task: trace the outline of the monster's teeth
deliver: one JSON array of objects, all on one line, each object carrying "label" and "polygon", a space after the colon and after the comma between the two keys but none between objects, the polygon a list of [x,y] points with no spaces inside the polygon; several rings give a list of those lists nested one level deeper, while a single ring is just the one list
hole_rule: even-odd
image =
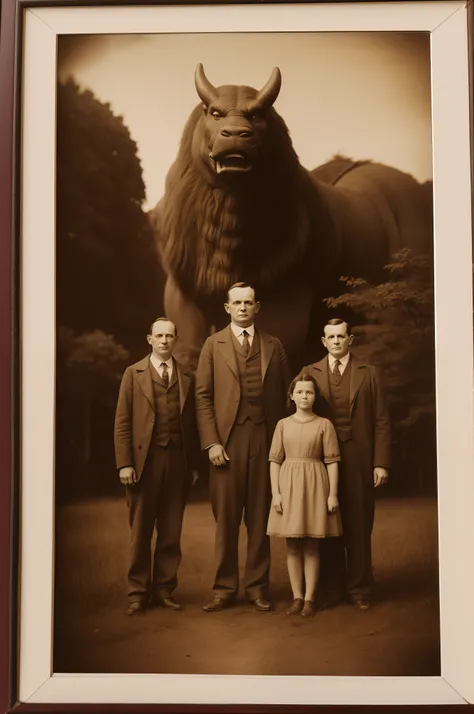
[{"label": "monster's teeth", "polygon": [[219,173],[221,172],[223,168],[220,162],[218,160],[216,163],[216,172]]}]

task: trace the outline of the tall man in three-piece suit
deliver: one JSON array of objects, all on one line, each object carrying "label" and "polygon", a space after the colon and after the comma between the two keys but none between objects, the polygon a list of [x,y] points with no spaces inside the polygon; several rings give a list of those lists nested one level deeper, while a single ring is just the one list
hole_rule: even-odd
[{"label": "tall man in three-piece suit", "polygon": [[271,499],[268,456],[270,440],[278,420],[284,416],[286,397],[290,376],[285,352],[280,340],[256,329],[254,323],[260,305],[251,286],[245,283],[236,283],[229,290],[225,308],[231,319],[231,324],[207,339],[202,348],[196,375],[196,403],[198,427],[203,450],[207,450],[210,462],[210,498],[216,525],[216,553],[217,567],[212,600],[202,609],[213,612],[221,610],[235,600],[239,587],[238,542],[242,513],[247,529],[247,556],[244,579],[245,594],[258,610],[267,611],[273,608],[268,596],[270,560],[270,544],[266,531]]},{"label": "tall man in three-piece suit", "polygon": [[[177,584],[177,573],[181,557],[180,541],[185,502],[191,485],[196,481],[199,452],[195,414],[194,379],[191,373],[172,356],[177,337],[175,325],[165,318],[158,318],[151,327],[147,339],[152,348],[151,354],[127,368],[122,378],[116,412],[114,435],[116,462],[121,482],[126,485],[126,490],[131,536],[128,578],[129,615],[141,614],[150,604],[177,610],[181,607],[172,596]],[[155,526],[157,535],[153,558],[153,573],[151,567],[151,541]]]},{"label": "tall man in three-piece suit", "polygon": [[[345,584],[349,597],[359,610],[366,610],[370,605],[373,587],[371,547],[371,537],[374,520],[374,489],[387,482],[391,460],[391,448],[389,414],[376,369],[372,366],[355,358],[350,352],[353,337],[346,322],[339,319],[331,319],[325,327],[322,341],[328,352],[328,356],[305,369],[315,378],[319,391],[315,407],[316,413],[333,421],[338,437],[341,456],[339,483],[339,499],[344,538],[346,566]],[[322,551],[323,567],[327,564],[333,588],[344,579],[344,549],[334,552],[339,544],[335,541]],[[333,562],[324,562],[325,557]]]}]

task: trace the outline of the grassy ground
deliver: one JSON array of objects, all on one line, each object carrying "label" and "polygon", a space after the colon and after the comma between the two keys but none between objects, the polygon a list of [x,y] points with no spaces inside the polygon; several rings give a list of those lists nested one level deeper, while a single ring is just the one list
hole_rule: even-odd
[{"label": "grassy ground", "polygon": [[[271,613],[257,613],[242,599],[236,607],[220,613],[204,613],[200,607],[210,594],[213,578],[213,547],[214,525],[209,504],[195,502],[188,505],[183,526],[183,559],[177,596],[186,608],[181,612],[154,610],[139,618],[126,618],[125,578],[127,565],[128,530],[126,506],[123,500],[105,500],[66,506],[59,509],[57,525],[56,604],[54,670],[58,672],[147,672],[217,674],[330,675],[411,675],[426,676],[439,674],[439,644],[437,530],[436,502],[431,499],[382,499],[377,505],[373,544],[374,573],[378,586],[378,602],[371,612],[357,613],[349,604],[319,614],[311,621],[285,617],[284,610],[291,597],[286,571],[284,542],[278,538],[272,541],[272,594],[277,610]],[[243,533],[240,546],[244,555],[245,538]]]}]

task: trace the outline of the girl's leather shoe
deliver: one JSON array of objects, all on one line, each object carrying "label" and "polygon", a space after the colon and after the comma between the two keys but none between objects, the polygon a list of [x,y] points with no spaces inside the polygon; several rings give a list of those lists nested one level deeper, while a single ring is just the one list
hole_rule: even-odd
[{"label": "girl's leather shoe", "polygon": [[295,598],[292,603],[286,611],[286,615],[290,615],[288,616],[300,614],[303,608],[304,604],[304,600],[300,598]]},{"label": "girl's leather shoe", "polygon": [[305,600],[303,608],[301,612],[301,616],[304,617],[313,617],[316,613],[316,603],[313,601],[309,600]]}]

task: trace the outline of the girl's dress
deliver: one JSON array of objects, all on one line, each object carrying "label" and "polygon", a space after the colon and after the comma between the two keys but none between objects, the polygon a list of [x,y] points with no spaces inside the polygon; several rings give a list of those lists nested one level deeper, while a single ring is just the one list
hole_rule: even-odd
[{"label": "girl's dress", "polygon": [[282,514],[277,513],[272,505],[266,533],[271,536],[290,537],[312,537],[319,538],[342,535],[342,530],[339,512],[329,513],[327,507],[327,501],[329,494],[329,479],[325,464],[336,462],[340,460],[337,437],[333,426],[329,420],[315,415],[311,420],[303,422],[294,415],[279,421],[274,433],[268,461],[281,464],[279,475],[279,487],[282,498]]}]

